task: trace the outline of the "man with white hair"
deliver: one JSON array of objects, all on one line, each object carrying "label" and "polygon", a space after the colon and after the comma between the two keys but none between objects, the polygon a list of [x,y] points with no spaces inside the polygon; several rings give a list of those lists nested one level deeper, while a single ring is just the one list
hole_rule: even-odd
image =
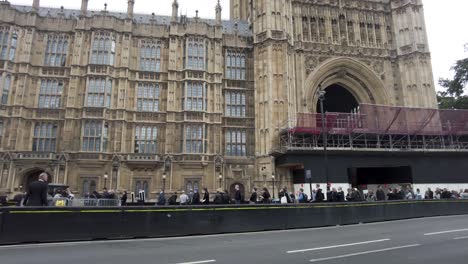
[{"label": "man with white hair", "polygon": [[27,196],[27,200],[26,205],[29,206],[47,206],[48,204],[47,198],[48,184],[47,182],[48,178],[48,174],[44,172],[39,175],[39,177],[38,181],[35,181],[30,184],[29,189]]}]

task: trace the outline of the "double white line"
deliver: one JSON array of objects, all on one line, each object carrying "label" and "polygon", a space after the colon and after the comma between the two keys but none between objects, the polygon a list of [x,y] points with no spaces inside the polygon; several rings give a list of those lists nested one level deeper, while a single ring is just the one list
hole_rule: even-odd
[{"label": "double white line", "polygon": [[329,260],[336,259],[351,257],[356,256],[369,254],[395,250],[408,248],[420,246],[420,244],[411,244],[413,245],[408,245],[395,247],[383,249],[368,251],[350,254],[345,255],[337,256],[327,258],[313,259],[309,261],[311,262],[316,262]]},{"label": "double white line", "polygon": [[[313,259],[309,262],[316,262],[337,259],[350,257],[375,253],[383,252],[414,247],[420,246],[420,244],[413,244],[411,245],[407,245],[388,248],[368,251],[349,254],[344,255],[325,258]],[[288,254],[296,253],[300,253],[314,251],[330,249],[346,247],[361,245],[377,243],[385,242],[391,240],[387,238],[385,239],[381,239],[377,240],[367,241],[353,243],[338,245],[329,246],[313,248],[296,250],[287,251]]]},{"label": "double white line", "polygon": [[180,263],[177,264],[196,264],[211,263],[216,262],[216,260],[205,260],[203,261],[188,262]]},{"label": "double white line", "polygon": [[306,249],[295,250],[287,251],[288,254],[296,253],[300,253],[305,252],[322,250],[329,249],[345,247],[352,246],[368,244],[374,243],[378,243],[388,241],[390,241],[391,240],[387,238],[387,239],[374,240],[370,241],[359,242],[347,244],[337,245],[331,246],[321,247]]}]

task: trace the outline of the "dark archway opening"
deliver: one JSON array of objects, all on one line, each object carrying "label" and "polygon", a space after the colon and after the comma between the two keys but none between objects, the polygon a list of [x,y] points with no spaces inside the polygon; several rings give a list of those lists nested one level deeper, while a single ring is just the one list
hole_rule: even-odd
[{"label": "dark archway opening", "polygon": [[241,196],[242,196],[244,200],[245,198],[245,186],[243,184],[239,183],[235,183],[230,186],[230,190],[229,191],[231,199],[235,199],[235,192],[236,194],[235,186],[238,185],[239,185],[240,193],[241,191]]},{"label": "dark archway opening", "polygon": [[[324,111],[327,112],[350,113],[359,106],[359,104],[355,97],[345,88],[337,84],[335,84],[330,86],[325,89]],[[317,111],[319,114],[321,110],[320,105],[320,100],[317,103]]]},{"label": "dark archway opening", "polygon": [[[29,192],[29,187],[31,183],[38,180],[39,179],[39,175],[43,172],[45,172],[44,170],[36,169],[35,170],[28,172],[24,177],[25,181],[24,181],[22,189],[27,192],[28,190]],[[51,176],[52,175],[48,174],[48,183],[51,183]]]}]

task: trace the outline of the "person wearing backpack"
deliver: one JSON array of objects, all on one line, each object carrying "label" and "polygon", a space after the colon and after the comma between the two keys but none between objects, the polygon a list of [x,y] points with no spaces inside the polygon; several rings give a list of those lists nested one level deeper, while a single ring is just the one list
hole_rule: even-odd
[{"label": "person wearing backpack", "polygon": [[324,202],[324,198],[325,198],[321,188],[319,184],[317,184],[316,187],[316,198],[315,202]]},{"label": "person wearing backpack", "polygon": [[298,202],[301,203],[306,203],[308,202],[308,198],[307,194],[305,194],[303,189],[301,188],[299,191],[298,198]]}]

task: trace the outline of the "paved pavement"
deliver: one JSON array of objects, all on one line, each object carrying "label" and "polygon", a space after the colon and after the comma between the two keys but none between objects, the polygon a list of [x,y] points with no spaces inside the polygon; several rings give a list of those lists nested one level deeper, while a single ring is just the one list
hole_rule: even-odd
[{"label": "paved pavement", "polygon": [[0,247],[0,264],[45,264],[53,263],[80,264],[84,263],[117,264],[139,263],[164,264],[195,264],[199,263],[248,264],[278,263],[285,264],[307,263],[348,264],[413,264],[465,263],[468,256],[468,216],[451,216],[369,224],[314,229],[206,236],[159,239],[151,239],[120,241],[104,241],[10,246]]}]

